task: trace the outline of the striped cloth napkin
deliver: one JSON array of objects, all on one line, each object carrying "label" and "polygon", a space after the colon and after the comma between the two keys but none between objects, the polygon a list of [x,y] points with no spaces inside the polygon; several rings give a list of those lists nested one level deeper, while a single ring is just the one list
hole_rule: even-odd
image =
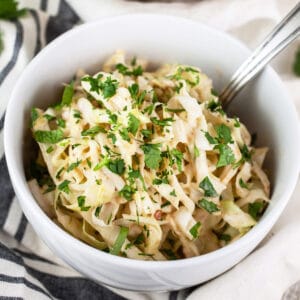
[{"label": "striped cloth napkin", "polygon": [[[9,179],[3,148],[3,129],[6,105],[17,78],[28,63],[46,44],[62,33],[81,23],[109,16],[133,12],[156,12],[182,16],[201,21],[220,30],[224,30],[236,36],[251,47],[255,46],[265,35],[298,1],[294,0],[235,0],[185,1],[139,2],[127,0],[91,0],[87,1],[73,0],[20,0],[20,7],[28,7],[27,15],[15,21],[0,21],[0,29],[3,39],[4,49],[0,56],[0,185],[1,192],[0,205],[0,299],[131,299],[190,299],[284,299],[292,300],[300,298],[300,261],[298,257],[300,250],[300,236],[298,232],[300,225],[297,214],[300,209],[298,198],[300,194],[300,182],[285,212],[270,234],[256,250],[241,263],[223,275],[201,286],[177,292],[158,294],[145,294],[109,289],[85,278],[56,257],[36,235],[20,208]],[[291,74],[291,66],[297,44],[295,44],[272,63],[281,75],[300,113],[300,80]]]}]

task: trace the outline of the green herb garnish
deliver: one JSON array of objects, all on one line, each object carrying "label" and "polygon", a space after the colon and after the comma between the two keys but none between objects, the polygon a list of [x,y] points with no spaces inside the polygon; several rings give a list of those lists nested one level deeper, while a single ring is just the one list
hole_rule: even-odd
[{"label": "green herb garnish", "polygon": [[211,214],[212,213],[216,212],[220,210],[214,202],[208,200],[203,198],[204,199],[199,200],[197,204],[204,209],[209,213]]},{"label": "green herb garnish", "polygon": [[119,195],[123,197],[128,201],[131,201],[132,199],[133,194],[136,192],[136,189],[128,185],[126,185],[119,191]]},{"label": "green herb garnish", "polygon": [[78,197],[77,198],[78,206],[79,206],[81,211],[87,211],[92,207],[90,206],[85,206],[85,204],[86,196],[80,196]]},{"label": "green herb garnish", "polygon": [[126,227],[120,227],[120,229],[119,233],[111,250],[110,249],[110,253],[114,255],[118,255],[119,254],[124,243],[127,237],[129,229]]},{"label": "green herb garnish", "polygon": [[294,73],[296,76],[300,76],[300,49],[299,47],[296,53],[295,58],[293,65],[293,69]]},{"label": "green herb garnish", "polygon": [[249,189],[248,185],[244,182],[242,178],[239,179],[239,184],[242,188]]},{"label": "green herb garnish", "polygon": [[220,144],[214,147],[215,150],[216,148],[219,152],[219,158],[216,166],[217,168],[229,165],[235,162],[235,158],[233,153],[231,149],[228,145]]},{"label": "green herb garnish", "polygon": [[36,141],[42,143],[55,144],[59,142],[64,139],[63,131],[60,129],[55,129],[57,130],[52,130],[46,131],[42,130],[38,130],[34,132],[34,137]]},{"label": "green herb garnish", "polygon": [[18,9],[18,2],[14,0],[1,0],[0,3],[0,19],[14,20],[17,19],[17,18],[25,15],[27,11],[27,9]]},{"label": "green herb garnish", "polygon": [[259,216],[262,211],[262,209],[264,206],[263,202],[256,202],[252,203],[249,203],[248,208],[248,212],[251,216],[252,218],[253,216],[253,219],[257,220]]},{"label": "green herb garnish", "polygon": [[106,133],[106,130],[98,125],[95,126],[81,132],[81,135],[84,136],[90,136],[94,137],[97,134],[101,132],[104,133]]},{"label": "green herb garnish", "polygon": [[116,174],[122,175],[124,173],[125,169],[125,163],[123,159],[118,159],[120,158],[113,160],[109,160],[107,166],[109,170]]},{"label": "green herb garnish", "polygon": [[70,181],[68,180],[64,180],[60,185],[59,183],[58,190],[59,190],[64,192],[68,194],[69,194],[70,191],[69,186]]},{"label": "green herb garnish", "polygon": [[71,104],[74,93],[74,85],[73,80],[70,84],[65,86],[63,93],[61,102],[61,106],[65,106],[63,105],[69,106]]},{"label": "green herb garnish", "polygon": [[79,161],[72,163],[71,163],[67,169],[67,172],[69,172],[78,167],[82,161],[83,160],[79,160]]},{"label": "green herb garnish", "polygon": [[204,192],[204,196],[207,197],[217,197],[218,195],[213,185],[209,179],[207,175],[201,182],[200,181],[199,188],[201,188]]},{"label": "green herb garnish", "polygon": [[152,122],[156,125],[164,127],[165,126],[170,126],[173,121],[174,123],[174,119],[173,118],[169,118],[161,119],[161,120],[155,117],[152,117],[150,118]]},{"label": "green herb garnish", "polygon": [[129,115],[128,126],[128,131],[131,132],[134,136],[137,133],[140,123],[139,119],[134,116],[134,115],[130,113]]},{"label": "green herb garnish", "polygon": [[153,169],[157,169],[162,159],[161,154],[161,149],[160,151],[161,144],[145,144],[141,146],[141,148],[145,155],[145,163],[148,168]]},{"label": "green herb garnish", "polygon": [[190,233],[193,237],[195,240],[199,235],[199,233],[198,232],[201,225],[200,221],[199,223],[198,221],[189,231]]}]

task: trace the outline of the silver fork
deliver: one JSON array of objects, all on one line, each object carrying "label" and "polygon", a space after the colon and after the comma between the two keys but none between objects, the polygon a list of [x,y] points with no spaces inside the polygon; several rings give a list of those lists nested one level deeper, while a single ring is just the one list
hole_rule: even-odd
[{"label": "silver fork", "polygon": [[242,88],[264,68],[269,62],[272,59],[300,35],[300,1],[277,26],[273,30],[265,39],[262,43],[251,55],[237,70],[233,75],[229,83],[222,92],[219,97],[220,100],[225,108],[226,108]]}]

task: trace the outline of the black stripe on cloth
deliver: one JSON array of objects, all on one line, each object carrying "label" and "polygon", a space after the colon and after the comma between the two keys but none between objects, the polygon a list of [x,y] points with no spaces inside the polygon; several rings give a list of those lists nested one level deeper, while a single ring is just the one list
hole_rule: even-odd
[{"label": "black stripe on cloth", "polygon": [[46,42],[48,43],[61,34],[70,29],[76,24],[80,21],[80,18],[67,2],[65,0],[61,0],[60,3],[58,13],[56,16],[51,16],[48,21],[46,29]]},{"label": "black stripe on cloth", "polygon": [[57,264],[40,256],[36,255],[37,254],[22,251],[19,249],[15,248],[11,249],[16,252],[23,257],[26,258],[33,260],[44,262],[49,263],[47,264],[57,265]]},{"label": "black stripe on cloth", "polygon": [[41,42],[41,31],[40,20],[38,15],[36,11],[34,10],[30,10],[30,14],[31,13],[35,23],[36,27],[36,33],[37,37],[36,38],[36,44],[34,54],[35,55],[40,51],[42,47]]},{"label": "black stripe on cloth", "polygon": [[22,216],[16,233],[14,237],[15,237],[16,240],[20,242],[22,239],[24,235],[26,228],[28,222],[24,214],[22,212]]},{"label": "black stripe on cloth", "polygon": [[80,277],[68,277],[58,276],[41,272],[30,267],[25,263],[21,255],[18,254],[0,242],[0,258],[8,260],[18,264],[26,269],[27,273],[37,279],[49,292],[53,297],[61,299],[66,299],[79,300],[83,299],[96,300],[101,299],[120,300],[125,299],[115,294],[106,288],[98,284],[93,281],[86,278]]},{"label": "black stripe on cloth", "polygon": [[18,297],[14,297],[0,296],[0,300],[23,300],[23,298]]},{"label": "black stripe on cloth", "polygon": [[2,130],[4,126],[5,116],[5,112],[4,112],[0,120],[0,130]]},{"label": "black stripe on cloth", "polygon": [[41,0],[40,7],[40,8],[42,11],[46,11],[47,9],[47,0]]},{"label": "black stripe on cloth", "polygon": [[22,284],[26,285],[29,288],[35,291],[43,294],[49,297],[49,299],[53,299],[50,294],[46,293],[43,289],[36,285],[31,282],[25,278],[23,277],[14,277],[8,276],[4,274],[0,274],[0,281],[7,282],[7,283]]},{"label": "black stripe on cloth", "polygon": [[16,29],[16,37],[14,47],[13,54],[10,60],[0,73],[0,86],[4,80],[9,73],[13,68],[17,60],[20,48],[21,48],[23,41],[23,34],[24,34],[22,25],[21,24],[19,21],[15,21]]},{"label": "black stripe on cloth", "polygon": [[2,228],[5,223],[14,195],[13,187],[12,187],[9,176],[6,162],[4,154],[0,161],[0,175],[1,173],[0,180],[1,197],[0,206],[0,228],[1,226]]}]

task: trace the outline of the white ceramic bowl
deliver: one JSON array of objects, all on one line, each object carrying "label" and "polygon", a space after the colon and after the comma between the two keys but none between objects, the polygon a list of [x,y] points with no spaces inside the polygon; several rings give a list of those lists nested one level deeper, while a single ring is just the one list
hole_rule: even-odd
[{"label": "white ceramic bowl", "polygon": [[72,76],[79,67],[91,71],[96,71],[103,60],[117,49],[121,48],[132,54],[157,62],[179,62],[198,66],[213,79],[217,89],[222,87],[240,64],[249,55],[249,50],[239,42],[223,33],[188,20],[169,16],[141,14],[115,17],[80,26],[59,37],[39,53],[26,68],[15,87],[8,105],[5,124],[5,151],[10,175],[18,198],[25,214],[37,233],[56,254],[80,272],[104,284],[122,289],[152,291],[173,290],[191,286],[208,280],[231,268],[254,249],[272,227],[285,207],[295,186],[300,164],[299,127],[296,112],[280,80],[274,71],[269,67],[254,83],[249,85],[232,105],[232,110],[245,122],[252,132],[258,132],[258,144],[270,147],[267,163],[271,176],[272,186],[272,200],[267,210],[257,226],[239,240],[226,247],[202,256],[182,260],[161,262],[149,262],[132,260],[107,254],[91,247],[74,238],[52,222],[41,209],[33,197],[28,187],[24,173],[24,154],[28,140],[24,135],[28,133],[29,113],[31,106],[44,107],[58,100],[62,82],[69,82]]}]

